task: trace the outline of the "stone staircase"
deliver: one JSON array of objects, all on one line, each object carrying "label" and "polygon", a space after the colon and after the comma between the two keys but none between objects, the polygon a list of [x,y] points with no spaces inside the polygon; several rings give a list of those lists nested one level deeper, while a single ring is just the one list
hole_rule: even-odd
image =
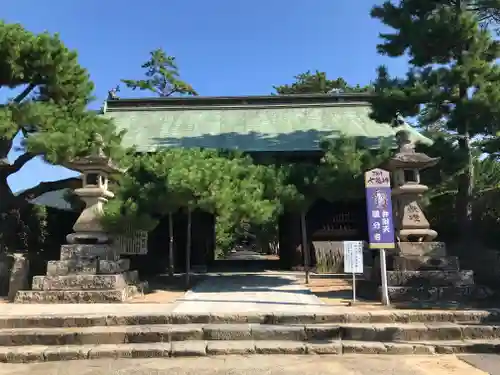
[{"label": "stone staircase", "polygon": [[127,314],[125,309],[124,314],[56,315],[8,316],[0,317],[0,361],[16,363],[106,358],[138,358],[243,354],[428,354],[444,354],[469,352],[494,353],[500,351],[500,327],[495,323],[500,321],[500,310],[478,311],[408,311],[384,310],[367,312],[306,314],[299,315],[285,314],[254,314],[242,315],[220,314],[161,314],[155,313]]},{"label": "stone staircase", "polygon": [[48,262],[46,275],[33,277],[32,290],[19,291],[15,298],[15,303],[109,303],[124,302],[134,296],[142,294],[147,284],[140,282],[137,271],[129,271],[130,263],[129,259],[120,259],[119,255],[111,245],[103,244],[69,244],[61,246],[60,260]]}]

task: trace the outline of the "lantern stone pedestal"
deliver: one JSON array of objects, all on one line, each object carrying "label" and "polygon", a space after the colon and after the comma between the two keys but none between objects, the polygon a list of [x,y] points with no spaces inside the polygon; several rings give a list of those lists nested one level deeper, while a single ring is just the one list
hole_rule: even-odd
[{"label": "lantern stone pedestal", "polygon": [[83,173],[83,187],[74,191],[87,205],[73,227],[75,232],[67,236],[68,244],[61,246],[60,260],[48,262],[46,275],[33,277],[32,290],[19,291],[16,295],[15,302],[20,303],[104,303],[123,302],[138,294],[142,294],[146,285],[140,282],[137,271],[129,271],[129,260],[120,258],[120,250],[113,245],[111,239],[101,226],[99,218],[103,211],[103,204],[115,195],[108,190],[108,178],[110,174],[118,170],[103,153],[100,137],[96,137],[97,152],[87,157],[76,160],[68,166]]},{"label": "lantern stone pedestal", "polygon": [[[389,299],[393,302],[415,302],[419,303],[432,302],[461,302],[486,297],[486,290],[475,285],[473,271],[467,270],[460,270],[458,257],[448,256],[445,244],[441,242],[434,242],[438,232],[431,229],[429,223],[422,210],[419,202],[422,195],[428,188],[420,182],[419,170],[436,165],[440,160],[415,151],[415,146],[410,140],[407,132],[403,131],[397,134],[399,149],[397,153],[390,159],[385,167],[393,173],[393,213],[397,245],[395,250],[389,254],[387,261],[388,270],[387,275]],[[377,258],[371,268],[366,276],[380,285],[380,271]]]},{"label": "lantern stone pedestal", "polygon": [[389,296],[392,302],[462,302],[467,300],[479,298],[483,296],[482,290],[475,285],[473,271],[460,269],[458,257],[447,255],[445,244],[440,242],[415,243],[409,242],[401,242],[397,247],[397,252],[391,257],[390,268],[387,274]]},{"label": "lantern stone pedestal", "polygon": [[129,259],[122,259],[112,246],[107,244],[70,244],[61,246],[60,260],[48,262],[46,276],[33,276],[32,290],[18,292],[15,299],[15,303],[110,303],[123,302],[134,296],[142,294],[145,284],[140,282],[137,271],[129,271]]}]

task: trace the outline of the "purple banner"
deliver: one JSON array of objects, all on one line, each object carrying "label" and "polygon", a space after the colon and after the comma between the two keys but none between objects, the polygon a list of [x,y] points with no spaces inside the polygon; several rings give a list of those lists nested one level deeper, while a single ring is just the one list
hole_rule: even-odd
[{"label": "purple banner", "polygon": [[365,183],[368,227],[369,241],[369,247],[373,249],[386,249],[395,247],[394,234],[394,229],[392,213],[392,204],[391,195],[390,176],[389,172],[381,169],[374,169],[365,173]]}]

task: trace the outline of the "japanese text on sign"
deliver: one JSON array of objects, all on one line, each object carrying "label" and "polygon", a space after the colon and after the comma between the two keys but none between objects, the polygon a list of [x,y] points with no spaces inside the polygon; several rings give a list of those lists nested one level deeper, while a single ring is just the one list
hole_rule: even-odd
[{"label": "japanese text on sign", "polygon": [[344,255],[344,273],[363,273],[363,241],[343,241]]},{"label": "japanese text on sign", "polygon": [[391,233],[391,220],[390,216],[391,216],[389,212],[385,210],[372,210],[371,213],[371,225],[374,232],[374,240],[380,241],[383,234]]},{"label": "japanese text on sign", "polygon": [[369,171],[365,173],[365,186],[368,187],[390,187],[390,177],[389,172],[377,168]]},{"label": "japanese text on sign", "polygon": [[369,243],[370,248],[394,248],[394,230],[392,218],[392,207],[390,181],[390,172],[379,169],[375,169],[365,173],[367,215],[368,221]]}]

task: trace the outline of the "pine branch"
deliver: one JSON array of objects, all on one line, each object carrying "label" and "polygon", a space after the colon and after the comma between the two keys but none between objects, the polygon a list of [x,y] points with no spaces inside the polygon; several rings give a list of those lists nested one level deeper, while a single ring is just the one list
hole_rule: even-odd
[{"label": "pine branch", "polygon": [[62,180],[46,182],[42,182],[35,186],[22,192],[18,196],[26,200],[31,200],[36,198],[48,192],[53,191],[60,190],[68,188],[73,188],[81,184],[81,178],[68,178]]},{"label": "pine branch", "polygon": [[17,172],[28,162],[33,159],[36,155],[29,153],[25,153],[18,157],[10,166],[7,175],[8,176]]},{"label": "pine branch", "polygon": [[31,83],[12,101],[15,103],[19,103],[23,100],[33,91],[36,86],[36,84]]}]

